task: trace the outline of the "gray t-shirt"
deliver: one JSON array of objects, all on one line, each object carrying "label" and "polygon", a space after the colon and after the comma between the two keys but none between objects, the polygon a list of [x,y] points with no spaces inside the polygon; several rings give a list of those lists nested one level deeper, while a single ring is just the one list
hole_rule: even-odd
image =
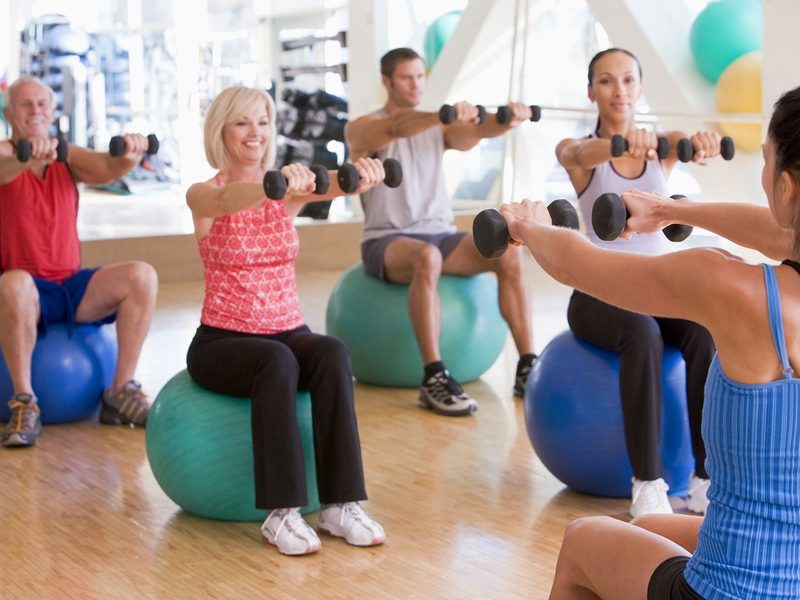
[{"label": "gray t-shirt", "polygon": [[[436,125],[414,136],[395,140],[377,154],[380,159],[393,158],[400,162],[403,172],[403,182],[398,188],[390,188],[382,184],[375,186],[360,196],[365,216],[365,224],[362,241],[399,233],[430,234],[455,232],[455,227],[451,200],[447,194],[443,172],[444,134],[441,126]],[[388,116],[383,109],[375,114]]]}]

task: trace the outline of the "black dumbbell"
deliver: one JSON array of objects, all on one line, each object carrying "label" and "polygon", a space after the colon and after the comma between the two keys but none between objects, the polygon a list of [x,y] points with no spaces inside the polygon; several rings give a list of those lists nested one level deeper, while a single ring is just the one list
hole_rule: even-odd
[{"label": "black dumbbell", "polygon": [[[288,185],[286,178],[280,170],[269,170],[265,175],[263,181],[263,188],[267,197],[273,200],[280,200],[284,198]],[[328,191],[330,184],[330,179],[328,169],[320,165],[312,165],[309,169],[315,174],[315,188],[313,193],[320,195],[324,194]]]},{"label": "black dumbbell", "polygon": [[[513,117],[513,109],[508,106],[501,106],[497,108],[496,117],[497,124],[505,125],[509,124]],[[529,108],[531,113],[529,120],[533,122],[538,122],[541,117],[541,107],[537,105],[530,105]]]},{"label": "black dumbbell", "polygon": [[[683,138],[677,142],[677,154],[680,161],[685,163],[691,161],[695,152],[694,147],[691,140],[687,138]],[[721,137],[720,146],[720,153],[724,160],[731,160],[735,154],[735,144],[732,138],[728,136]]]},{"label": "black dumbbell", "polygon": [[[30,140],[23,138],[16,142],[16,147],[15,151],[17,160],[23,163],[29,161],[32,151]],[[66,162],[68,154],[68,144],[66,140],[58,136],[58,142],[56,152],[57,156],[56,160],[59,162]]]},{"label": "black dumbbell", "polygon": [[[502,215],[496,209],[485,209],[478,214],[473,222],[473,237],[476,247],[482,256],[489,259],[499,258],[508,248],[509,236],[507,224]],[[577,212],[570,202],[564,199],[556,199],[547,206],[553,225],[575,229],[579,229],[579,221]]]},{"label": "black dumbbell", "polygon": [[[611,137],[611,155],[616,158],[622,156],[629,148],[628,140],[620,134],[616,134]],[[669,142],[668,138],[659,136],[657,139],[657,145],[656,152],[659,159],[666,159],[669,153]]]},{"label": "black dumbbell", "polygon": [[[360,181],[360,177],[354,165],[349,162],[338,169],[337,176],[337,182],[344,193],[352,193],[358,188]],[[403,174],[401,165],[396,159],[388,158],[384,160],[383,165],[385,172],[384,184],[389,187],[396,188],[402,183]]]},{"label": "black dumbbell", "polygon": [[[442,124],[448,125],[452,123],[456,120],[456,111],[454,106],[446,104],[441,106],[439,113],[439,119]],[[478,112],[478,119],[480,125],[486,121],[486,110],[484,106],[480,105],[476,105]]]},{"label": "black dumbbell", "polygon": [[[604,193],[598,197],[593,206],[592,213],[592,226],[599,239],[605,241],[611,241],[617,239],[623,231],[630,214],[620,196],[614,193]],[[691,234],[693,227],[689,225],[673,224],[661,229],[665,236],[672,242],[680,242],[684,240]],[[675,193],[671,198],[677,200],[686,197]]]},{"label": "black dumbbell", "polygon": [[[109,153],[115,157],[122,156],[126,150],[126,144],[123,136],[113,136],[110,141],[109,146]],[[159,149],[159,139],[153,134],[149,134],[147,137],[148,143],[148,147],[146,152],[149,156],[157,153]]]}]

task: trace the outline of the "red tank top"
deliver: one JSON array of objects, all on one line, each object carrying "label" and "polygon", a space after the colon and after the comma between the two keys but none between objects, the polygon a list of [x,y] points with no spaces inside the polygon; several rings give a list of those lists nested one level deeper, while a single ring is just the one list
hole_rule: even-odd
[{"label": "red tank top", "polygon": [[198,243],[205,270],[205,293],[201,321],[204,325],[238,332],[260,334],[273,334],[294,329],[304,324],[297,291],[294,266],[299,250],[299,237],[286,211],[283,201],[266,200],[261,207],[215,218],[210,230]]},{"label": "red tank top", "polygon": [[60,283],[79,269],[81,260],[77,229],[78,191],[69,169],[64,163],[53,162],[47,168],[42,179],[28,169],[9,182],[0,186],[0,268],[3,272],[13,269],[22,269],[34,276]]}]

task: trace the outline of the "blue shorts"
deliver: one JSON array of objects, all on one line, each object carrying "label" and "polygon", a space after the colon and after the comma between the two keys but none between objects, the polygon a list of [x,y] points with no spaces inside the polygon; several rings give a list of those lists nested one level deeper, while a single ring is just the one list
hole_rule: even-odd
[{"label": "blue shorts", "polygon": [[[33,279],[39,293],[40,309],[40,317],[38,325],[40,331],[44,332],[49,324],[66,323],[72,326],[75,321],[75,314],[85,294],[86,289],[91,278],[98,269],[93,269],[82,269],[61,283],[35,277]],[[113,322],[116,316],[116,312],[93,323],[98,325]]]},{"label": "blue shorts", "polygon": [[444,261],[467,233],[462,231],[435,234],[392,234],[364,241],[361,245],[362,259],[365,271],[372,276],[385,280],[384,271],[384,257],[386,249],[391,242],[399,238],[411,238],[432,244],[440,250]]}]

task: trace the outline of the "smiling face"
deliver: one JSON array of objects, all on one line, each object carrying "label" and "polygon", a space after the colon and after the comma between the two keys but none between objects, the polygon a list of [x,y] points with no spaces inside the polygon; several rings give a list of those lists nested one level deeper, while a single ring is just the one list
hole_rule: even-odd
[{"label": "smiling face", "polygon": [[594,63],[591,83],[588,88],[589,99],[597,103],[600,119],[604,122],[618,123],[629,122],[633,120],[637,100],[642,96],[642,85],[638,62],[631,56],[624,52],[618,51],[612,51],[602,56]]},{"label": "smiling face", "polygon": [[12,135],[14,139],[38,137],[43,138],[49,137],[50,130],[55,118],[53,98],[49,90],[35,81],[24,81],[14,86],[8,105],[5,106],[3,111],[5,116],[12,128]]},{"label": "smiling face", "polygon": [[266,106],[260,103],[253,105],[231,120],[225,123],[222,134],[225,149],[231,164],[250,165],[260,164],[268,149],[270,128],[269,118]]},{"label": "smiling face", "polygon": [[382,76],[383,83],[386,88],[390,104],[400,108],[412,108],[417,106],[420,102],[424,88],[426,75],[424,62],[420,59],[413,59],[409,60],[403,60],[397,63],[391,76]]}]

